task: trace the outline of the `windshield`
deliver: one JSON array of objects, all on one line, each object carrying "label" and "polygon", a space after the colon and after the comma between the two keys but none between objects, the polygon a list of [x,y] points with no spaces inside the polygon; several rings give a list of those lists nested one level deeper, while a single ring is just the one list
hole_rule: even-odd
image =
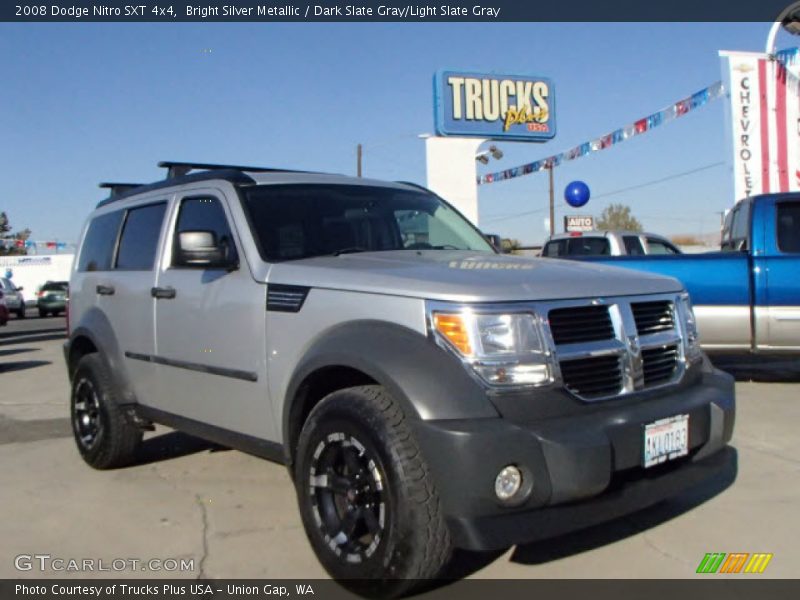
[{"label": "windshield", "polygon": [[259,186],[244,189],[244,204],[263,259],[271,262],[356,252],[373,251],[433,249],[467,250],[494,253],[494,249],[469,222],[436,196],[424,192],[401,190],[396,188],[353,185],[292,184]]}]

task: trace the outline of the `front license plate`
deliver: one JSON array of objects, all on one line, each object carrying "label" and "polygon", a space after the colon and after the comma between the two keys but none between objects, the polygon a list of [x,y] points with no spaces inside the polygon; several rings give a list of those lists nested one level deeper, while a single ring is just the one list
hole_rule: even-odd
[{"label": "front license plate", "polygon": [[689,415],[678,415],[660,420],[646,425],[644,431],[644,467],[647,468],[688,454]]}]

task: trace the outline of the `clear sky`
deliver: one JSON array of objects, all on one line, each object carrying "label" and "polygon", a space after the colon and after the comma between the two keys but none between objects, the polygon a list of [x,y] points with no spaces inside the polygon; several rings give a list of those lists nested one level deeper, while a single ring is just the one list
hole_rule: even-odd
[{"label": "clear sky", "polygon": [[[501,143],[506,157],[478,171],[496,171],[548,156],[638,120],[720,79],[719,49],[762,51],[770,24],[704,23],[339,24],[90,24],[4,24],[0,25],[0,210],[7,211],[12,227],[33,229],[33,239],[75,242],[87,213],[104,195],[96,184],[103,180],[149,182],[163,177],[155,162],[170,159],[294,168],[355,174],[357,142],[364,143],[365,176],[425,182],[424,142],[417,135],[433,131],[432,75],[441,68],[531,74],[551,77],[556,87],[557,138],[545,144]],[[582,212],[598,215],[610,201],[629,204],[648,230],[670,235],[718,231],[719,214],[733,202],[723,99],[624,143],[556,168],[557,218],[569,211],[562,198],[565,183],[577,178],[588,182],[594,197]],[[533,244],[544,239],[548,192],[546,172],[480,187],[481,228]],[[697,169],[701,171],[630,191],[619,191]],[[781,31],[778,47],[797,45]]]}]

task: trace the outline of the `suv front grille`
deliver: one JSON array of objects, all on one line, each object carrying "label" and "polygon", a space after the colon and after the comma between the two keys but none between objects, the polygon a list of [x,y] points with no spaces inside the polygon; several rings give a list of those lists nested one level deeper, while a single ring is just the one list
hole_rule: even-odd
[{"label": "suv front grille", "polygon": [[585,398],[595,398],[619,394],[622,387],[622,367],[619,355],[607,355],[605,356],[560,361],[560,367],[563,380],[568,390]]},{"label": "suv front grille", "polygon": [[677,345],[668,345],[659,347],[644,349],[642,353],[644,377],[645,388],[664,383],[672,379],[677,368],[679,356],[679,349]]},{"label": "suv front grille", "polygon": [[592,306],[594,305],[552,309],[548,314],[548,319],[553,339],[557,345],[585,342],[608,340],[614,338],[614,331],[607,306]]},{"label": "suv front grille", "polygon": [[681,379],[685,369],[681,332],[675,310],[677,294],[661,294],[655,295],[547,303],[540,308],[547,318],[553,351],[556,357],[564,387],[573,394],[586,401],[600,401],[676,383]]},{"label": "suv front grille", "polygon": [[674,329],[674,322],[672,306],[672,302],[666,300],[662,301],[632,303],[631,307],[636,325],[638,334],[641,336]]}]

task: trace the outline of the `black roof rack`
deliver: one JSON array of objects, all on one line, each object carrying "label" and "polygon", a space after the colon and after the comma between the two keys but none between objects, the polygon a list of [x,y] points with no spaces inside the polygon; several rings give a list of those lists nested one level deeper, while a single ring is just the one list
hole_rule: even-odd
[{"label": "black roof rack", "polygon": [[[274,168],[224,165],[201,163],[162,161],[157,166],[168,169],[167,178],[150,184],[102,183],[99,187],[111,189],[111,195],[97,204],[98,208],[132,195],[170,187],[180,184],[219,179],[225,180],[238,187],[257,183],[244,172],[302,173],[311,173],[307,171]],[[200,172],[194,173],[189,173],[195,170]]]},{"label": "black roof rack", "polygon": [[296,172],[301,173],[305,171],[289,170],[291,169],[228,165],[201,163],[162,161],[158,163],[159,167],[168,169],[167,178],[170,179],[186,175],[191,171],[196,170],[203,170],[207,171],[220,170],[230,170],[256,172]]},{"label": "black roof rack", "polygon": [[111,197],[114,198],[133,189],[140,187],[146,184],[136,183],[103,182],[101,182],[98,187],[110,190]]}]

